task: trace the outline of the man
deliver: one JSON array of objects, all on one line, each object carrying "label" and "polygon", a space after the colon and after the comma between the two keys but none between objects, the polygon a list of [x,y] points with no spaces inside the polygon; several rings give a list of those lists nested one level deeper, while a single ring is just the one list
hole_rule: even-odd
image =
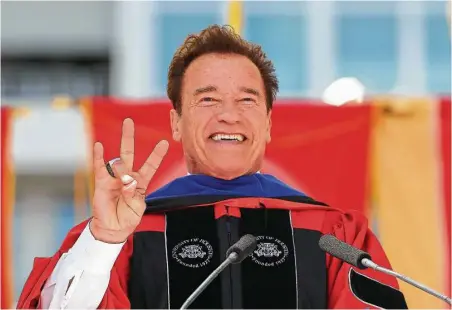
[{"label": "man", "polygon": [[[120,158],[105,165],[102,144],[96,143],[94,147],[95,187],[92,218],[72,229],[54,257],[37,259],[18,303],[18,308],[179,308],[193,291],[224,259],[226,250],[244,234],[254,234],[259,241],[258,248],[246,260],[225,270],[192,304],[193,308],[331,308],[369,307],[359,297],[396,307],[404,306],[403,296],[398,294],[396,280],[371,271],[363,272],[388,286],[381,285],[351,270],[350,266],[323,253],[318,246],[320,235],[328,233],[369,252],[378,263],[390,267],[381,246],[367,227],[367,221],[359,214],[343,212],[316,201],[269,175],[260,174],[266,144],[270,142],[272,105],[279,87],[273,66],[259,46],[246,42],[227,27],[210,26],[198,35],[190,35],[176,53],[169,68],[167,93],[174,107],[170,114],[173,139],[182,143],[189,175],[175,180],[145,198],[145,190],[168,150],[168,141],[159,142],[141,169],[133,172],[134,150],[134,125],[131,119],[124,120],[121,141]],[[384,302],[399,298],[399,303]],[[350,284],[349,277],[357,280]],[[384,293],[376,294],[375,288]]]}]

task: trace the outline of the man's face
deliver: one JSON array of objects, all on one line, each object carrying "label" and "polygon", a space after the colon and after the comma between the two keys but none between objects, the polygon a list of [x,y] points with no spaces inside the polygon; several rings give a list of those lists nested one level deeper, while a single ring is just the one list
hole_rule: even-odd
[{"label": "man's face", "polygon": [[271,112],[267,113],[264,83],[258,69],[250,60],[243,56],[234,54],[208,54],[195,59],[189,66],[184,75],[181,95],[182,111],[180,117],[175,110],[171,110],[171,123],[174,140],[182,142],[189,172],[205,174],[224,179],[232,179],[248,173],[257,172],[261,167],[266,145],[270,140]]}]

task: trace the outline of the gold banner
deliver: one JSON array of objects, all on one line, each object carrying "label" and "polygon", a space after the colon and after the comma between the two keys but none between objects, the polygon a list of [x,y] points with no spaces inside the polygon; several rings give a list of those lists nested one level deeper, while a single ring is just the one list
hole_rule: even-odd
[{"label": "gold banner", "polygon": [[[441,162],[441,148],[437,140],[439,124],[438,113],[439,103],[434,99],[409,100],[392,98],[382,98],[375,101],[376,107],[373,140],[373,153],[374,191],[373,195],[376,200],[374,212],[378,220],[378,234],[394,269],[440,292],[445,293],[444,236],[441,196],[442,185],[440,176]],[[414,287],[400,281],[401,289],[405,295],[410,308],[445,308],[446,304]]]}]

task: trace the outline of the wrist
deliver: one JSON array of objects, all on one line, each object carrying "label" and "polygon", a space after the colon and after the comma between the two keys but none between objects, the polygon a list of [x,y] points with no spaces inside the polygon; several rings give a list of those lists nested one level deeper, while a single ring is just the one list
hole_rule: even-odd
[{"label": "wrist", "polygon": [[95,240],[106,243],[111,244],[119,244],[124,243],[127,239],[128,238],[128,234],[124,234],[123,232],[110,230],[103,228],[99,225],[98,226],[97,220],[93,218],[89,223],[89,228],[92,235],[95,239]]},{"label": "wrist", "polygon": [[85,270],[92,274],[101,275],[109,275],[112,268],[123,247],[126,243],[122,243],[116,244],[103,242],[95,239],[90,230],[90,225],[88,224],[73,246],[68,250],[70,264],[74,266],[75,270]]}]

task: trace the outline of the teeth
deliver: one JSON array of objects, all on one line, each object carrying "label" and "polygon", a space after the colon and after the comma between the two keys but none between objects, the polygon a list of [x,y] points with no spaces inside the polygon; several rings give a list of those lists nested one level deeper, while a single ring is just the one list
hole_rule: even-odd
[{"label": "teeth", "polygon": [[227,141],[238,141],[242,142],[244,140],[244,136],[239,134],[235,134],[231,135],[227,134],[214,134],[216,135],[212,136],[212,139],[216,141],[226,140]]}]

